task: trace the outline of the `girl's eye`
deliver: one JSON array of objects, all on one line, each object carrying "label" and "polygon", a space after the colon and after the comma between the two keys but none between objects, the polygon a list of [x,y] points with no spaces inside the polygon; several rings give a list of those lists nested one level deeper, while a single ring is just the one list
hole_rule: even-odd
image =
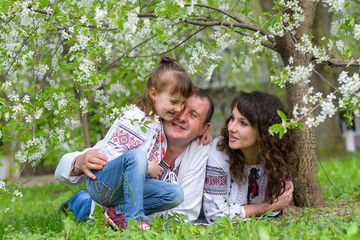
[{"label": "girl's eye", "polygon": [[248,126],[247,122],[243,121],[240,121],[240,124],[243,126]]}]

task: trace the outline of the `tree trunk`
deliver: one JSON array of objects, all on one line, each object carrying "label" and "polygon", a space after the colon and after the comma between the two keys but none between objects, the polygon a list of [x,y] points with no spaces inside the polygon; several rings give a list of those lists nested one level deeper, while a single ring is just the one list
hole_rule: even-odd
[{"label": "tree trunk", "polygon": [[91,147],[89,132],[88,121],[88,113],[86,113],[82,115],[81,116],[81,112],[80,114],[82,130],[85,146],[87,148]]},{"label": "tree trunk", "polygon": [[[294,180],[294,185],[295,187],[293,196],[295,205],[299,207],[308,207],[306,206],[319,207],[323,205],[323,196],[318,178],[317,167],[316,133],[314,128],[308,128],[304,131],[298,128],[294,130],[297,138],[296,147],[296,151],[300,159],[297,176]],[[308,90],[308,86],[302,87],[296,86],[292,84],[288,84],[286,87],[288,100],[292,109],[295,104],[301,104],[302,98]]]},{"label": "tree trunk", "polygon": [[[316,139],[315,128],[307,128],[305,132],[299,129],[294,130],[297,138],[297,142],[295,148],[300,159],[299,165],[298,174],[294,181],[295,190],[294,191],[294,202],[296,206],[303,207],[307,206],[318,207],[322,206],[323,202],[323,197],[317,173],[317,162]],[[294,65],[307,65],[307,59],[295,50],[295,41],[299,40],[302,34],[312,35],[312,27],[314,15],[314,4],[312,0],[300,1],[300,3],[304,11],[305,21],[302,22],[296,33],[295,40],[289,33],[282,37],[276,37],[276,43],[277,51],[281,56],[285,66],[289,65],[289,57],[293,57],[294,61]],[[302,86],[291,84],[286,84],[286,89],[289,106],[291,111],[297,103],[299,107],[304,106],[303,97],[307,92],[309,88],[309,85]]]}]

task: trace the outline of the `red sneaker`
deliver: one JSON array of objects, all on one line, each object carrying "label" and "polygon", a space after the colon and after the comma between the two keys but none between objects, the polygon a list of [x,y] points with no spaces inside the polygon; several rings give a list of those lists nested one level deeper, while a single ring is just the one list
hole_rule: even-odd
[{"label": "red sneaker", "polygon": [[103,218],[113,227],[120,229],[122,228],[127,229],[128,227],[125,220],[125,214],[123,214],[117,215],[115,211],[115,206],[112,206],[105,211],[104,212]]}]

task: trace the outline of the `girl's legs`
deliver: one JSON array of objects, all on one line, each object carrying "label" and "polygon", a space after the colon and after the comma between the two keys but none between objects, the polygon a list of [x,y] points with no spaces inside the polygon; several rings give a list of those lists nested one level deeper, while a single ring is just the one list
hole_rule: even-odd
[{"label": "girl's legs", "polygon": [[75,193],[68,203],[68,207],[75,215],[76,219],[80,219],[84,221],[88,221],[87,220],[91,211],[91,204],[92,202],[87,191],[84,189],[80,189],[79,191]]},{"label": "girl's legs", "polygon": [[177,206],[183,202],[184,196],[182,188],[178,185],[173,183],[166,182],[159,180],[146,178],[144,188],[144,206],[145,214],[148,215],[158,212],[168,210]]},{"label": "girl's legs", "polygon": [[143,205],[144,191],[144,186],[148,162],[146,156],[141,150],[134,149],[127,152],[115,159],[108,162],[107,163],[102,170],[96,170],[92,172],[96,175],[96,180],[93,180],[87,177],[87,188],[92,199],[96,202],[104,206],[109,207],[115,205],[116,214],[120,214],[124,213],[126,222],[131,218],[135,218],[137,220],[148,220],[145,216]]}]

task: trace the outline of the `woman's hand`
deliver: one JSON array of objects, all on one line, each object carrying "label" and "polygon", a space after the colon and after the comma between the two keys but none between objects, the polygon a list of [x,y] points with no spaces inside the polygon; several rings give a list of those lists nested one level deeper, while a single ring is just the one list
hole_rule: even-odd
[{"label": "woman's hand", "polygon": [[152,178],[156,179],[160,179],[160,177],[162,174],[164,169],[160,166],[157,164],[155,160],[153,160],[153,162],[152,160],[148,166],[148,168],[147,175],[148,175]]},{"label": "woman's hand", "polygon": [[206,145],[210,143],[213,139],[213,138],[207,130],[201,137],[200,135],[200,145]]},{"label": "woman's hand", "polygon": [[285,190],[283,194],[278,197],[278,199],[275,199],[273,204],[270,205],[270,209],[271,208],[275,210],[280,210],[288,206],[289,206],[293,193],[294,189],[293,184],[291,181],[288,181],[285,185]]},{"label": "woman's hand", "polygon": [[276,199],[274,201],[272,204],[266,203],[253,204],[247,205],[243,205],[245,212],[246,216],[249,217],[253,215],[259,215],[265,213],[271,209],[275,211],[279,211],[288,206],[291,200],[294,188],[293,187],[293,183],[290,181],[286,183],[285,188],[285,192]]}]

